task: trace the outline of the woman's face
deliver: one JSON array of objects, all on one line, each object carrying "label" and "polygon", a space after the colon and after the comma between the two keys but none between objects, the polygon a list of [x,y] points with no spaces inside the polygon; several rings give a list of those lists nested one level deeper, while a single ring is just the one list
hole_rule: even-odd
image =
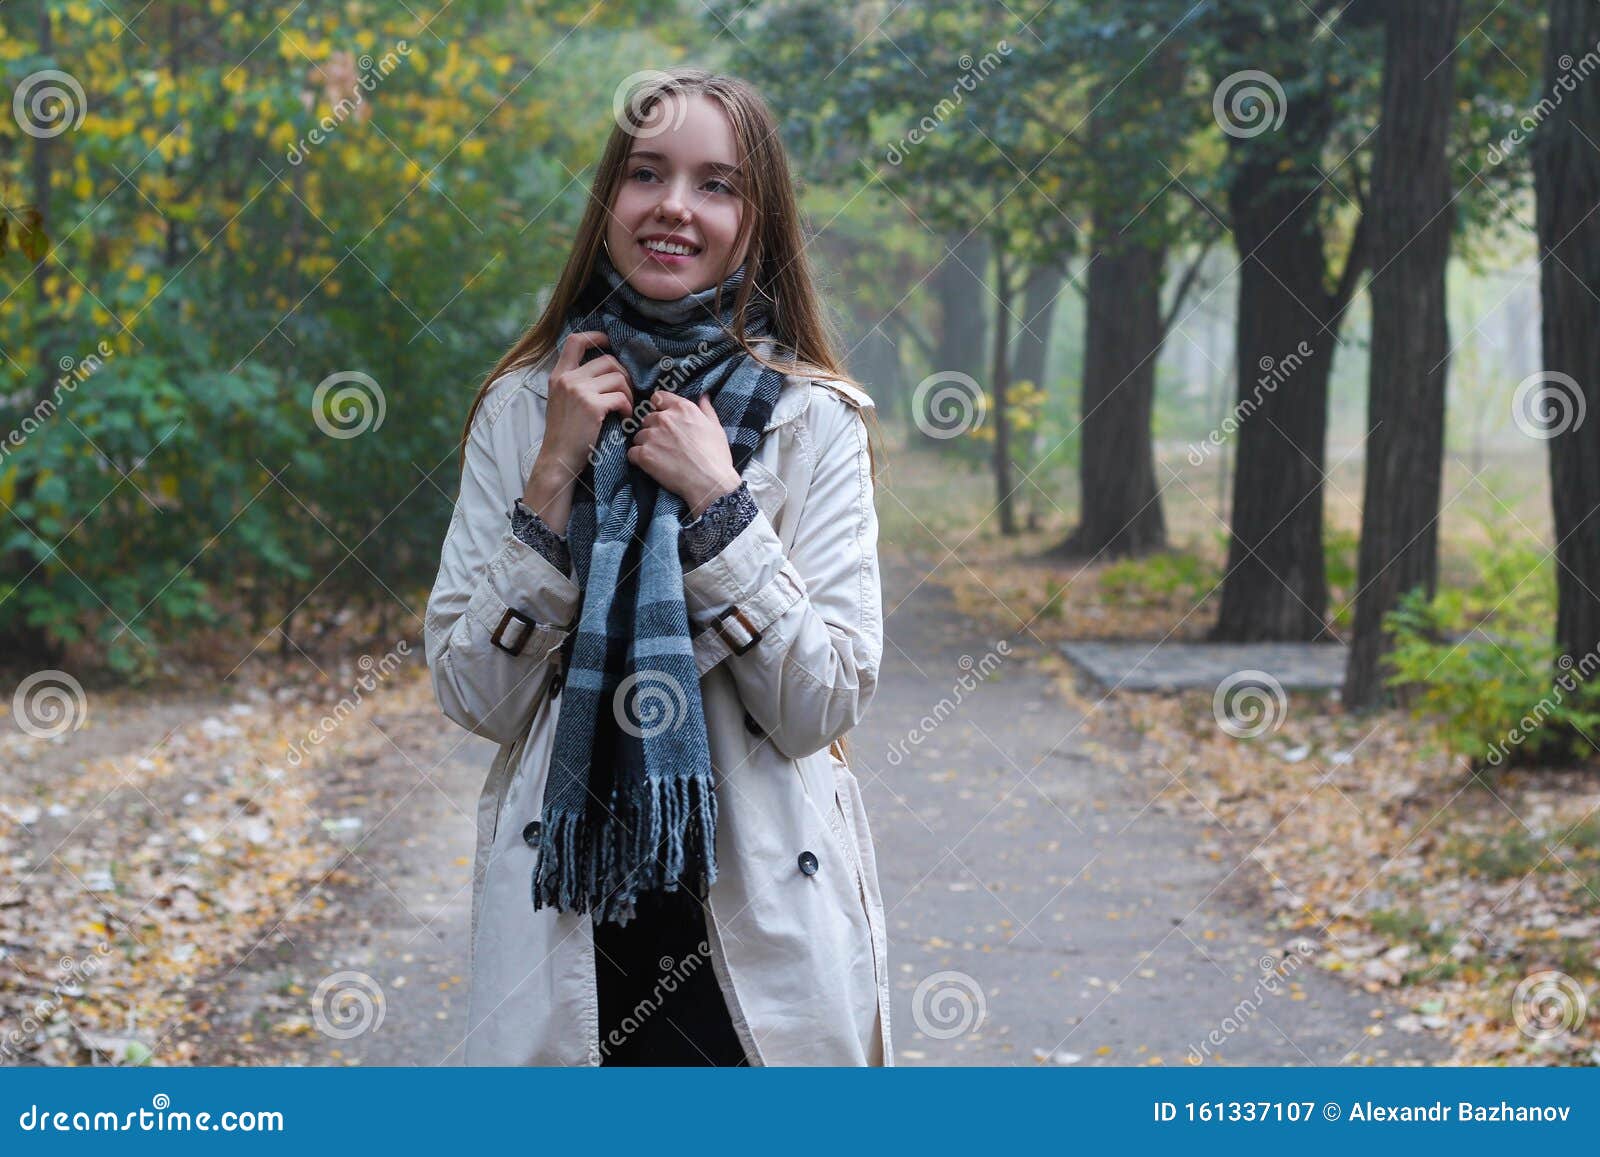
[{"label": "woman's face", "polygon": [[[639,293],[652,299],[671,300],[715,286],[732,273],[744,259],[745,245],[734,249],[743,211],[734,134],[725,113],[716,102],[702,94],[671,94],[661,99],[634,140],[608,218],[605,240],[614,266]],[[670,253],[646,244],[668,242]]]}]

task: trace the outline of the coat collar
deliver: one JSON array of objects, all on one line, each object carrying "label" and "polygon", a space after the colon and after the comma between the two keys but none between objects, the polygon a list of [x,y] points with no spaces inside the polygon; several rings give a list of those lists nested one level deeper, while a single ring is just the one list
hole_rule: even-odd
[{"label": "coat collar", "polygon": [[[772,411],[762,431],[768,432],[800,416],[806,409],[809,402],[813,379],[797,375],[788,375]],[[528,373],[528,385],[541,398],[547,397],[548,370],[542,366]]]}]

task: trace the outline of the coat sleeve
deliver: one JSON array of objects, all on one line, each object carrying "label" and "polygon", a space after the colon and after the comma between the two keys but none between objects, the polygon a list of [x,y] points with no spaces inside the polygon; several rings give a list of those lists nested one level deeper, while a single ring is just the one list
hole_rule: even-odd
[{"label": "coat sleeve", "polygon": [[735,490],[712,501],[698,518],[686,522],[680,530],[679,543],[680,561],[685,571],[695,569],[719,553],[747,526],[759,509],[750,493],[747,480],[741,482]]},{"label": "coat sleeve", "polygon": [[[444,542],[438,574],[428,601],[425,620],[425,651],[435,695],[445,716],[471,732],[507,745],[525,734],[540,697],[549,686],[563,641],[575,626],[582,592],[575,580],[512,532],[510,513],[522,490],[517,468],[523,449],[503,415],[506,407],[490,396],[479,406],[468,441],[458,500]],[[538,402],[533,441],[542,439],[543,403]]]},{"label": "coat sleeve", "polygon": [[725,660],[747,710],[782,754],[797,759],[821,750],[860,722],[875,692],[883,645],[882,602],[877,546],[878,530],[865,419],[855,407],[826,390],[818,390],[811,406],[817,459],[789,553],[765,513],[760,511],[720,553],[684,576],[685,600],[692,622],[710,623],[693,637],[702,668]]}]

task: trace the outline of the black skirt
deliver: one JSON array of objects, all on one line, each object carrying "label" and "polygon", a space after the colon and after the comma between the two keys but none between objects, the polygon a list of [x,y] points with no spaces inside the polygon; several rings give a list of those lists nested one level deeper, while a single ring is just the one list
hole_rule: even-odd
[{"label": "black skirt", "polygon": [[673,892],[645,892],[638,898],[636,915],[623,928],[609,921],[594,928],[602,1066],[748,1066],[748,1060],[733,1026],[709,956],[703,906],[686,888]]}]

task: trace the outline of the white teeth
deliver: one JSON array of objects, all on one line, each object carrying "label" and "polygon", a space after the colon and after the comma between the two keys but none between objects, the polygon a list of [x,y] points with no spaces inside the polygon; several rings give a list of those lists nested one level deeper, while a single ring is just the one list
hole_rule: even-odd
[{"label": "white teeth", "polygon": [[691,255],[698,251],[691,247],[676,243],[662,242],[650,240],[644,242],[645,247],[658,252],[677,255]]}]

